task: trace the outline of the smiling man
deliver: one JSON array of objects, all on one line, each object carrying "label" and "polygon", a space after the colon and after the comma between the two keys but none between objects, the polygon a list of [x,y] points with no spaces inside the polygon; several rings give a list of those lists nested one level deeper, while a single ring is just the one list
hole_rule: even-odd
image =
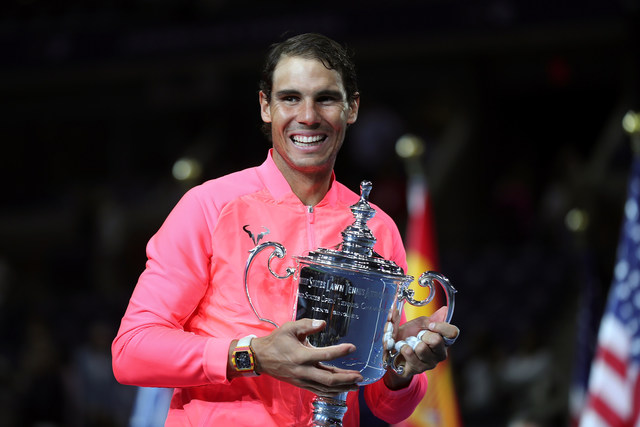
[{"label": "smiling man", "polygon": [[[257,317],[248,301],[242,277],[249,252],[266,235],[287,247],[288,255],[282,261],[273,260],[274,269],[281,271],[295,263],[291,256],[334,245],[353,218],[350,208],[360,197],[335,180],[333,168],[348,126],[356,122],[360,103],[353,63],[343,46],[319,34],[303,34],[272,46],[265,63],[259,97],[261,116],[273,145],[262,165],[205,182],[186,193],[147,245],[148,263],[137,284],[112,347],[114,373],[120,383],[175,388],[166,425],[245,425],[276,426],[309,425],[314,395],[333,396],[349,391],[344,426],[359,426],[358,383],[363,379],[359,371],[343,370],[321,364],[355,351],[353,343],[319,348],[310,347],[305,337],[325,328],[322,321],[307,319],[293,321],[297,289],[294,281],[277,281],[266,271],[252,276],[251,303],[259,314],[283,326],[277,328]],[[409,416],[426,391],[426,378],[422,373],[446,358],[445,339],[456,339],[459,329],[442,321],[443,310],[433,316],[416,319],[397,327],[396,342],[427,329],[416,347],[405,345],[401,351],[407,363],[402,377],[389,370],[382,380],[364,387],[365,397],[375,415],[392,424]],[[377,207],[377,215],[367,224],[377,239],[375,252],[406,269],[405,253],[398,230],[392,219]]]}]

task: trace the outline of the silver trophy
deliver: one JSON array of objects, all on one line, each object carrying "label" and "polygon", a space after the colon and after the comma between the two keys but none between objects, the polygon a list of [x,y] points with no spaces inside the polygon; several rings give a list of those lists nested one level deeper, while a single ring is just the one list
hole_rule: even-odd
[{"label": "silver trophy", "polygon": [[[247,279],[252,262],[258,253],[267,248],[273,248],[267,263],[270,274],[279,279],[286,279],[293,275],[298,284],[298,297],[296,319],[308,318],[324,320],[327,326],[321,331],[308,337],[309,344],[318,347],[347,343],[356,345],[356,351],[347,356],[323,363],[340,368],[359,371],[364,378],[360,385],[366,385],[380,380],[389,368],[402,375],[404,365],[399,351],[402,345],[389,345],[385,333],[388,322],[398,318],[405,300],[415,306],[424,306],[432,300],[436,293],[434,282],[438,282],[444,290],[448,309],[445,321],[450,323],[454,310],[454,295],[456,291],[446,277],[434,272],[424,272],[418,280],[419,286],[428,287],[429,293],[425,299],[417,301],[413,298],[415,292],[408,288],[415,278],[407,275],[395,262],[384,259],[372,250],[376,240],[366,224],[376,213],[367,200],[373,184],[365,180],[361,184],[361,198],[351,208],[355,221],[342,232],[343,242],[334,249],[319,248],[305,256],[294,256],[297,266],[286,268],[286,274],[280,275],[273,271],[270,264],[273,257],[284,258],[286,250],[279,242],[264,242],[252,249],[246,263],[244,281],[246,294],[250,305],[258,319],[278,326],[274,321],[260,317],[252,302]],[[313,403],[313,426],[341,426],[343,416],[346,411],[346,392],[334,398],[316,396]]]}]

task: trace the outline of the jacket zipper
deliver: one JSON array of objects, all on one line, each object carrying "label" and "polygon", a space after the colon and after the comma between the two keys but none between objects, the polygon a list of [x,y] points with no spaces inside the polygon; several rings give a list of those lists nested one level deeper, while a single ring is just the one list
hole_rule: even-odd
[{"label": "jacket zipper", "polygon": [[[316,239],[313,225],[315,221],[315,214],[313,206],[305,206],[307,238],[308,250],[311,251],[316,249]],[[297,294],[297,278],[299,278],[300,271],[299,270],[295,276],[294,275],[296,285],[294,289],[293,302],[292,307],[294,315],[292,320],[296,320],[297,305],[298,301]],[[300,268],[299,264],[297,268]]]},{"label": "jacket zipper", "polygon": [[315,212],[313,206],[306,206],[307,225],[308,247],[310,251],[317,249],[316,244],[316,238],[314,229],[313,225],[315,221]]}]

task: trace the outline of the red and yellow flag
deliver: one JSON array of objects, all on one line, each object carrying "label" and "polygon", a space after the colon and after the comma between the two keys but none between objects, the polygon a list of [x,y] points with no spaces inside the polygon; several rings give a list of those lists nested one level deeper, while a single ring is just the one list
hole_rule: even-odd
[{"label": "red and yellow flag", "polygon": [[[421,176],[415,176],[410,179],[408,194],[409,215],[407,229],[407,250],[408,274],[417,278],[425,271],[437,271],[438,265],[436,242],[429,196],[425,179]],[[398,427],[458,427],[462,426],[449,360],[447,359],[437,365],[435,369],[427,372],[428,380],[428,388],[425,396],[409,419],[398,425]],[[408,304],[404,305],[407,321],[420,316],[429,316],[447,302],[438,285],[436,289],[440,291],[431,303],[424,307],[415,307]],[[413,285],[416,300],[424,299],[427,295],[428,289]]]}]

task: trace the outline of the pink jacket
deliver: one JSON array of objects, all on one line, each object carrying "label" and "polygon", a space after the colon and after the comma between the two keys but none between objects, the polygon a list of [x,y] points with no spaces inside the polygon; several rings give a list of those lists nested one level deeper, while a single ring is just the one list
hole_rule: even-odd
[{"label": "pink jacket", "polygon": [[[268,335],[274,326],[256,318],[247,300],[243,278],[246,260],[255,243],[244,230],[244,226],[256,236],[268,229],[269,233],[261,240],[283,243],[288,255],[282,260],[274,258],[271,264],[273,270],[281,274],[290,266],[296,266],[292,256],[322,247],[333,247],[341,242],[341,231],[354,220],[349,207],[360,197],[334,180],[330,190],[322,201],[310,210],[294,195],[270,156],[262,165],[209,181],[187,192],[148,243],[146,268],[140,277],[112,346],[114,374],[119,382],[141,386],[171,387],[175,389],[166,425],[237,425],[284,426],[307,424],[311,415],[313,394],[267,375],[230,381],[226,377],[228,351],[231,341],[250,334]],[[271,276],[266,267],[269,250],[265,250],[254,261],[249,279],[251,298],[259,314],[280,324],[294,319],[296,293],[294,279],[278,280]],[[398,422],[410,415],[425,393],[427,376],[419,374],[405,390],[390,391],[381,380],[364,388],[365,397],[374,414],[390,423]],[[368,224],[377,240],[375,251],[406,269],[405,253],[397,227],[390,217],[376,207],[377,214]],[[344,419],[344,426],[359,425],[358,392],[351,392],[347,401],[349,408]]]}]

